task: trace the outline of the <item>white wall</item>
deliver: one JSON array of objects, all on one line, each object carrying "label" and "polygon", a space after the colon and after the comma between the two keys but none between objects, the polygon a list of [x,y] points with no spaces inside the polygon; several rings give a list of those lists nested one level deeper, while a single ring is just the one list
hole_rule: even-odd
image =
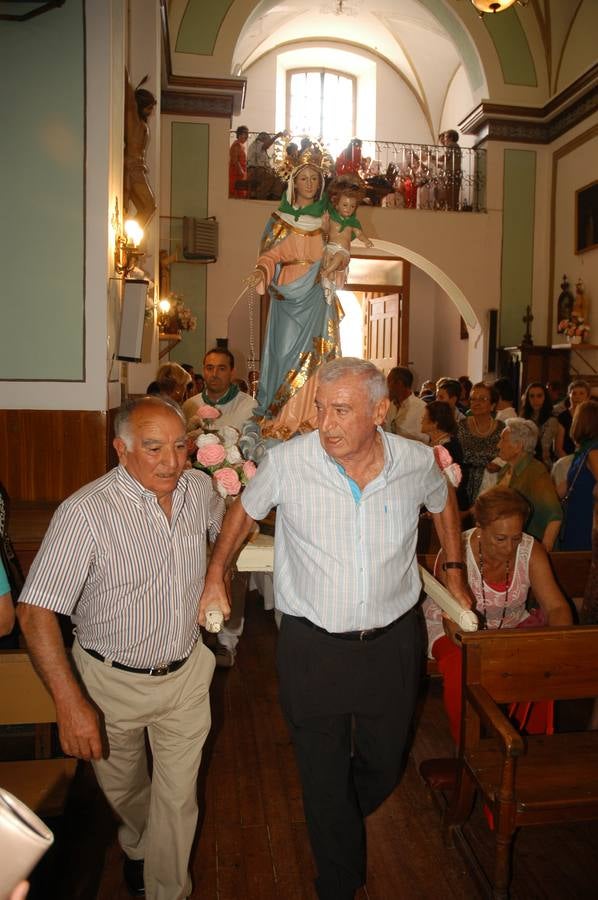
[{"label": "white wall", "polygon": [[436,140],[422,107],[413,93],[403,80],[399,78],[394,70],[384,62],[377,60],[376,134],[376,139],[394,142],[435,144]]},{"label": "white wall", "polygon": [[457,309],[445,291],[436,285],[435,297],[434,320],[433,377],[437,379],[445,374],[454,377],[469,373],[469,341],[474,338],[462,339],[461,334],[461,318]]},{"label": "white wall", "polygon": [[435,380],[444,375],[457,377],[468,372],[469,367],[468,354],[469,349],[468,340],[460,340],[460,314],[450,297],[428,274],[416,267],[411,267],[409,364],[414,373],[417,389],[423,380],[430,378]]},{"label": "white wall", "polygon": [[[473,99],[464,69],[461,65],[450,83],[442,113],[440,131],[442,132],[450,129],[459,130],[458,126],[460,121],[466,117],[471,111],[473,106]],[[459,143],[463,147],[472,147],[476,141],[475,135],[460,135]]]},{"label": "white wall", "polygon": [[[324,41],[317,48],[299,43],[281,51],[271,51],[242,73],[247,79],[246,103],[242,113],[231,121],[233,129],[244,123],[252,132],[282,130],[285,126],[285,118],[280,108],[280,99],[285,97],[286,85],[284,75],[287,68],[316,64],[312,58],[312,53],[317,53],[320,61],[322,57],[321,47],[326,50],[326,66],[353,72],[358,79],[358,92],[356,110],[356,134],[365,140],[373,138],[380,140],[413,143],[434,143],[435,139],[422,108],[412,91],[390,66],[371,54],[357,51],[339,51],[338,47],[328,47]],[[350,66],[346,60],[353,58]]]}]

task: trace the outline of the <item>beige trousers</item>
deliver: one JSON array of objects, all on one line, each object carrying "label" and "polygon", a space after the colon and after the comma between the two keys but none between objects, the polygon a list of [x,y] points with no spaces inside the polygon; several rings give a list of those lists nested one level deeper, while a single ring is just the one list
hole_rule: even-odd
[{"label": "beige trousers", "polygon": [[[89,695],[103,713],[108,749],[106,757],[93,763],[97,779],[108,800],[122,821],[119,831],[119,841],[126,855],[132,859],[144,859],[144,876],[147,900],[182,900],[192,892],[188,870],[189,858],[197,822],[197,778],[203,746],[211,724],[209,690],[215,664],[214,654],[199,641],[184,667],[171,674],[159,677],[130,673],[115,669],[91,657],[75,642],[73,656]],[[150,780],[145,745],[146,729],[152,752],[153,770]]]}]

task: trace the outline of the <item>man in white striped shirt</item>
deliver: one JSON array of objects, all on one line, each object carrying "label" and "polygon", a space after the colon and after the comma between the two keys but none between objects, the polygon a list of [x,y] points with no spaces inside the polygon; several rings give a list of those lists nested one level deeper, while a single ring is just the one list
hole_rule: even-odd
[{"label": "man in white striped shirt", "polygon": [[[21,595],[17,613],[32,659],[55,700],[61,745],[66,754],[92,760],[99,784],[122,821],[118,837],[125,853],[124,876],[131,894],[158,900],[180,900],[191,895],[188,861],[197,823],[196,783],[203,744],[210,727],[209,689],[214,667],[214,656],[200,641],[197,603],[204,584],[207,535],[214,541],[221,525],[224,508],[207,475],[187,468],[186,422],[178,406],[162,398],[148,397],[128,402],[116,415],[114,444],[121,465],[75,493],[61,505],[54,516]],[[71,615],[77,631],[72,655],[83,687],[70,666],[63,645],[56,613]],[[145,746],[146,731],[153,751],[153,777],[149,779]]]},{"label": "man in white striped shirt", "polygon": [[387,797],[397,783],[410,728],[421,662],[420,628],[413,610],[421,589],[415,553],[420,506],[425,505],[433,515],[446,552],[448,587],[466,608],[472,605],[463,579],[457,506],[429,447],[381,430],[389,405],[385,377],[368,361],[345,358],[326,363],[320,370],[316,395],[318,430],[271,449],[241,497],[227,515],[209,567],[200,606],[200,622],[208,606],[218,602],[226,613],[227,603],[222,578],[253,522],[277,507],[274,566],[276,606],[283,613],[278,649],[281,702],[293,739],[303,787],[305,814],[318,871],[316,886],[320,900],[350,900],[365,880],[366,868],[364,819]]}]

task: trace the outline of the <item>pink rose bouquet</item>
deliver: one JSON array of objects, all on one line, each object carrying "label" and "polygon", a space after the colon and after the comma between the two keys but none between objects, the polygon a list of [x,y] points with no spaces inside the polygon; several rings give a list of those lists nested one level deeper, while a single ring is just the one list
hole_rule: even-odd
[{"label": "pink rose bouquet", "polygon": [[221,496],[225,497],[238,495],[242,486],[238,473],[231,467],[226,466],[214,472],[213,478],[216,489]]},{"label": "pink rose bouquet", "polygon": [[198,449],[197,456],[197,460],[203,467],[207,468],[220,465],[226,458],[226,452],[224,447],[219,443],[209,443]]},{"label": "pink rose bouquet", "polygon": [[212,476],[215,490],[224,498],[237,496],[248,481],[255,475],[256,467],[254,463],[243,459],[236,442],[239,437],[239,432],[232,427],[226,426],[218,431],[198,435],[196,442],[197,449],[196,460],[193,465]]},{"label": "pink rose bouquet", "polygon": [[213,420],[219,418],[221,414],[217,407],[206,404],[201,404],[198,408],[195,414],[197,416],[201,419]]},{"label": "pink rose bouquet", "polygon": [[456,463],[454,463],[450,452],[442,445],[437,445],[432,448],[437,464],[445,476],[447,480],[453,487],[457,488],[461,482],[462,476],[461,467]]}]

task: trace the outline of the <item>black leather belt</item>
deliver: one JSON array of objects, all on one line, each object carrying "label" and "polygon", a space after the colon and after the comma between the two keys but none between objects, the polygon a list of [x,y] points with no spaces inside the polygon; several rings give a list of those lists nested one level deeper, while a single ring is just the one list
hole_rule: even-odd
[{"label": "black leather belt", "polygon": [[403,617],[403,615],[387,625],[380,627],[356,631],[332,633],[316,625],[308,619],[303,617],[296,617],[298,621],[316,631],[331,637],[343,640],[354,641],[370,641],[376,639],[393,628]]},{"label": "black leather belt", "polygon": [[[107,664],[116,669],[137,674],[144,674],[152,676],[163,676],[178,670],[183,666],[189,657],[174,661],[168,664],[156,666],[149,668],[141,668],[128,666],[115,661],[108,661]],[[93,649],[82,647],[83,650],[95,659],[103,663],[108,659]]]}]

